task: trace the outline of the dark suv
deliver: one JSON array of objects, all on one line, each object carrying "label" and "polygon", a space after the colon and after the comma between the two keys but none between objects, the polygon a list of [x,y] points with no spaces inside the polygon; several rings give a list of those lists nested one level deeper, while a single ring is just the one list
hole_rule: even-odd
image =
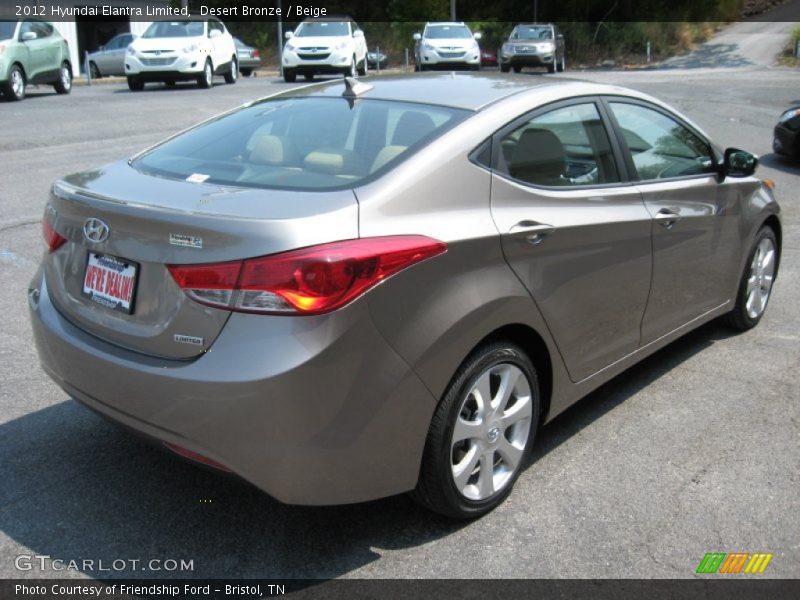
[{"label": "dark suv", "polygon": [[550,24],[518,24],[511,33],[508,40],[502,46],[499,58],[500,67],[502,72],[508,72],[513,68],[514,72],[520,72],[523,67],[546,67],[550,73],[565,71],[565,49],[564,38],[557,26]]}]

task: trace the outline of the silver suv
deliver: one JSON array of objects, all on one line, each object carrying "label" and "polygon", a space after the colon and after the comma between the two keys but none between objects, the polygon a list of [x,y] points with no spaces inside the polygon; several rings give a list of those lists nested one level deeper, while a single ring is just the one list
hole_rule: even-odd
[{"label": "silver suv", "polygon": [[507,73],[512,69],[518,74],[524,67],[546,67],[549,73],[562,72],[566,69],[564,36],[554,24],[519,24],[514,29],[501,49],[499,60],[501,71]]}]

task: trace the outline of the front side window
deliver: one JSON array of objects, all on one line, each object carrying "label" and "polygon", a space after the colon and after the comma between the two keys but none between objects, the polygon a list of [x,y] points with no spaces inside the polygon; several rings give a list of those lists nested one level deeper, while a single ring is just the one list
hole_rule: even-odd
[{"label": "front side window", "polygon": [[695,175],[715,172],[715,163],[710,145],[685,126],[659,111],[639,105],[619,102],[610,102],[611,109],[621,129],[623,139],[629,150],[639,179],[644,180],[651,180]]},{"label": "front side window", "polygon": [[615,183],[620,181],[618,172],[611,149],[608,136],[595,104],[587,103],[559,108],[533,118],[501,138],[498,170],[521,182],[550,187],[563,187]]},{"label": "front side window", "polygon": [[300,37],[331,37],[350,36],[350,31],[348,22],[323,21],[312,21],[302,23],[295,32],[295,36]]},{"label": "front side window", "polygon": [[436,26],[429,26],[426,28],[424,37],[430,39],[468,39],[473,37],[470,31],[466,26],[460,25],[438,25]]},{"label": "front side window", "polygon": [[158,21],[151,24],[141,37],[146,38],[169,38],[196,37],[204,35],[204,23],[201,21]]},{"label": "front side window", "polygon": [[292,98],[265,101],[242,109],[195,128],[161,145],[133,162],[132,166],[144,172],[166,177],[245,187],[324,190],[351,187],[379,172],[384,172],[468,116],[468,111],[430,105],[365,99],[357,100],[352,104],[343,98]]}]

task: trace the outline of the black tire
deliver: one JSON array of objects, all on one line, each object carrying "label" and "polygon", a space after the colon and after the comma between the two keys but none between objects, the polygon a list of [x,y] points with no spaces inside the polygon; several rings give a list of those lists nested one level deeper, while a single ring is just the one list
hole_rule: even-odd
[{"label": "black tire", "polygon": [[415,72],[419,72],[421,69],[420,70],[420,65],[415,63],[414,66],[414,70]]},{"label": "black tire", "polygon": [[130,91],[135,92],[142,91],[144,88],[144,82],[139,77],[133,76],[127,76],[127,83]]},{"label": "black tire", "polygon": [[500,69],[502,73],[509,73],[510,69],[510,65],[502,65],[501,63],[500,68]]},{"label": "black tire", "polygon": [[68,62],[64,61],[62,64],[59,71],[59,77],[53,84],[55,91],[59,94],[70,94],[72,87],[72,69]]},{"label": "black tire", "polygon": [[357,69],[358,76],[365,77],[368,73],[368,69],[366,57],[362,63]]},{"label": "black tire", "polygon": [[166,80],[164,83],[166,87],[175,87],[176,85],[176,81],[174,80]]},{"label": "black tire", "polygon": [[244,77],[250,77],[253,73],[254,69],[250,68],[242,68],[241,67],[240,72]]},{"label": "black tire", "polygon": [[96,64],[92,61],[89,65],[90,75],[92,79],[98,79],[102,78],[102,75],[99,69]]},{"label": "black tire", "polygon": [[305,80],[308,81],[312,81],[314,78],[314,74],[312,73],[305,73],[304,76]]},{"label": "black tire", "polygon": [[353,55],[352,60],[347,72],[347,76],[354,78],[358,76],[358,70],[357,61],[355,55]]},{"label": "black tire", "polygon": [[[434,511],[451,518],[466,519],[477,518],[491,511],[504,501],[510,493],[519,474],[525,466],[535,439],[540,413],[540,400],[537,376],[533,364],[522,349],[510,342],[498,341],[483,346],[475,350],[460,366],[434,413],[426,441],[418,483],[411,495],[417,502]],[[532,407],[528,437],[517,467],[502,488],[483,500],[470,500],[456,488],[452,473],[451,441],[456,421],[459,417],[468,394],[479,377],[489,369],[504,364],[517,367],[526,377],[529,386]]]},{"label": "black tire", "polygon": [[777,274],[777,268],[779,263],[780,249],[773,229],[765,225],[758,231],[748,255],[737,292],[736,302],[733,310],[722,317],[723,322],[731,328],[741,331],[746,331],[756,326],[763,316],[771,296],[771,285],[764,308],[755,318],[749,314],[746,306],[748,298],[747,286],[751,273],[751,267],[759,244],[765,239],[771,240],[776,254],[774,258],[774,267],[772,285]]},{"label": "black tire", "polygon": [[16,64],[10,69],[7,82],[2,87],[3,94],[6,99],[13,101],[19,101],[25,98],[27,82],[24,71],[20,65]]},{"label": "black tire", "polygon": [[557,66],[557,71],[560,72],[565,72],[566,68],[566,60],[565,53],[563,53],[560,61]]},{"label": "black tire", "polygon": [[295,71],[290,69],[284,69],[283,74],[284,81],[288,83],[292,83],[296,81],[297,76]]},{"label": "black tire", "polygon": [[556,67],[555,60],[554,58],[554,62],[548,65],[547,64],[547,69],[548,73],[552,74],[556,72]]},{"label": "black tire", "polygon": [[213,66],[210,59],[207,59],[205,63],[203,73],[197,77],[197,87],[204,89],[208,89],[212,87],[213,77]]},{"label": "black tire", "polygon": [[238,60],[234,57],[232,57],[229,70],[228,72],[224,74],[224,79],[227,84],[235,84],[238,78],[239,71],[238,66]]},{"label": "black tire", "polygon": [[520,73],[522,69],[522,67],[520,66],[514,66],[513,69],[514,73]]}]

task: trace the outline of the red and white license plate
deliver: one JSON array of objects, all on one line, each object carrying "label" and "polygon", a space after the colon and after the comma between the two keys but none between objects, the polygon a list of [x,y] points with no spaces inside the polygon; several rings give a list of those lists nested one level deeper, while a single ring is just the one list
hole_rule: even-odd
[{"label": "red and white license plate", "polygon": [[93,253],[89,252],[83,285],[83,293],[92,300],[108,308],[130,314],[133,308],[137,274],[137,265],[112,256]]}]

